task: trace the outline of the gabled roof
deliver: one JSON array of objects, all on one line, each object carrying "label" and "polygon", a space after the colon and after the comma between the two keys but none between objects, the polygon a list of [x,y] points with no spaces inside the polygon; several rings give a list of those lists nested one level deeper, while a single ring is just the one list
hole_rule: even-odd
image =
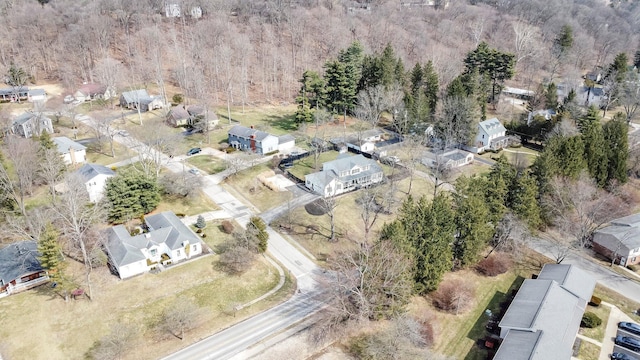
[{"label": "gabled roof", "polygon": [[628,226],[632,226],[636,227],[640,226],[640,213],[636,213],[638,214],[635,214],[620,218],[611,221],[609,222],[613,225]]},{"label": "gabled roof", "polygon": [[126,103],[136,103],[146,101],[151,101],[151,97],[148,93],[146,89],[140,89],[131,91],[124,92],[120,95],[125,99]]},{"label": "gabled roof", "polygon": [[289,134],[285,134],[287,135],[282,135],[278,137],[278,142],[280,145],[283,144],[290,142],[295,142],[295,137]]},{"label": "gabled roof", "polygon": [[36,114],[32,112],[26,112],[16,117],[13,121],[13,126],[16,126],[21,125],[39,116],[44,117],[42,114]]},{"label": "gabled roof", "polygon": [[253,128],[249,128],[244,126],[236,125],[228,131],[228,135],[233,135],[237,137],[249,139],[252,136],[254,136],[254,140],[261,141],[269,136],[273,136],[268,133]]},{"label": "gabled roof", "polygon": [[516,330],[509,330],[502,343],[499,347],[494,357],[495,360],[528,360],[532,359],[531,355],[533,354],[537,346],[542,335],[542,331],[535,331],[535,332]]},{"label": "gabled roof", "polygon": [[147,259],[141,249],[148,249],[165,243],[169,249],[174,250],[182,248],[185,241],[192,245],[193,244],[201,243],[200,238],[193,233],[189,228],[180,221],[172,211],[167,211],[162,213],[146,216],[145,221],[150,230],[149,232],[142,234],[131,236],[123,225],[114,226],[108,230],[108,235],[107,248],[113,263],[119,267]]},{"label": "gabled roof", "polygon": [[38,260],[39,253],[37,251],[37,245],[35,241],[20,241],[22,242],[13,243],[1,249],[0,250],[0,284],[5,285],[25,274],[44,270]]},{"label": "gabled roof", "polygon": [[506,131],[506,129],[502,124],[497,118],[492,118],[487,120],[479,122],[479,126],[482,130],[484,132],[489,135],[489,136],[498,134]]},{"label": "gabled roof", "polygon": [[70,152],[70,149],[73,149],[75,151],[81,151],[86,149],[85,146],[70,139],[66,137],[55,137],[51,139],[57,147],[57,151],[62,154],[66,154]]},{"label": "gabled roof", "polygon": [[191,116],[190,115],[183,105],[178,105],[173,107],[172,107],[169,112],[168,117],[176,121],[187,119]]},{"label": "gabled roof", "polygon": [[323,163],[323,170],[335,170],[338,172],[350,170],[357,166],[362,167],[367,165],[376,167],[381,170],[375,161],[368,159],[361,154],[350,156],[341,158],[331,161]]},{"label": "gabled roof", "polygon": [[595,232],[597,234],[609,235],[613,237],[623,245],[629,249],[640,248],[640,213],[637,213],[610,221],[610,225]]},{"label": "gabled roof", "polygon": [[99,175],[115,176],[115,172],[112,170],[104,166],[96,164],[86,164],[76,171],[79,175],[80,174],[84,182],[87,182]]},{"label": "gabled roof", "polygon": [[585,303],[589,301],[595,288],[596,281],[584,271],[578,267],[567,264],[545,264],[539,274],[537,279],[542,280],[554,280],[563,288],[582,299]]},{"label": "gabled roof", "polygon": [[32,89],[28,91],[28,95],[31,96],[33,96],[46,95],[46,91],[43,89]]}]

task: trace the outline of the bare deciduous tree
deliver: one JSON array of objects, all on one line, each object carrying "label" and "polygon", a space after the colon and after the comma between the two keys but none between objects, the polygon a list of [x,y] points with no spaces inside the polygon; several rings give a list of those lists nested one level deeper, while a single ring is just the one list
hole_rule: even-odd
[{"label": "bare deciduous tree", "polygon": [[165,125],[160,125],[153,130],[155,131],[149,131],[144,128],[140,128],[135,131],[136,136],[144,145],[137,148],[139,156],[139,161],[135,164],[145,175],[150,176],[158,177],[163,165],[169,161],[169,156],[175,153],[178,143],[181,139],[181,135],[173,133],[169,127]]},{"label": "bare deciduous tree", "polygon": [[38,144],[32,140],[10,135],[5,138],[4,154],[12,167],[10,171],[5,164],[0,161],[0,190],[7,198],[16,203],[22,214],[26,216],[26,207],[25,205],[26,197],[31,194],[34,182],[37,178],[38,166],[37,152],[38,150]]},{"label": "bare deciduous tree", "polygon": [[55,187],[56,183],[62,179],[66,170],[66,166],[60,155],[56,149],[45,149],[42,153],[39,161],[40,161],[39,175],[49,187],[50,192],[55,202],[56,194]]},{"label": "bare deciduous tree", "polygon": [[360,91],[357,95],[357,106],[355,112],[358,118],[365,121],[375,128],[380,120],[380,117],[384,111],[390,111],[402,98],[402,91],[397,87],[387,89],[382,85],[378,85]]},{"label": "bare deciduous tree", "polygon": [[336,215],[335,211],[339,204],[338,199],[332,196],[327,196],[322,198],[318,201],[320,201],[320,205],[325,213],[329,216],[330,222],[330,234],[329,241],[336,241],[335,220],[335,215]]},{"label": "bare deciduous tree", "polygon": [[161,329],[183,341],[184,339],[185,333],[200,326],[204,320],[204,312],[202,308],[195,303],[192,299],[183,297],[178,299],[166,308],[163,314],[161,324]]},{"label": "bare deciduous tree", "polygon": [[117,323],[111,327],[110,332],[98,340],[90,351],[91,358],[97,360],[110,360],[123,358],[134,346],[139,335],[139,329],[133,325]]}]

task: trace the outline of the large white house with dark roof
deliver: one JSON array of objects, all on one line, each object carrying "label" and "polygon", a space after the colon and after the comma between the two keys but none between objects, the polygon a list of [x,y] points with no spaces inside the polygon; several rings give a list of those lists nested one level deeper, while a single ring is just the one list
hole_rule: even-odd
[{"label": "large white house with dark roof", "polygon": [[623,266],[636,264],[640,263],[640,213],[617,219],[611,221],[609,226],[594,232],[593,239],[593,248],[595,252],[599,253]]},{"label": "large white house with dark roof", "polygon": [[248,127],[237,125],[228,131],[228,141],[229,145],[239,150],[247,151],[251,151],[256,153],[262,155],[278,151],[285,151],[294,147],[295,143],[295,138],[290,135],[283,135],[278,137],[263,131],[258,130],[252,127],[254,126]]},{"label": "large white house with dark roof", "polygon": [[360,154],[353,156],[348,156],[340,157],[335,160],[323,163],[323,167],[322,171],[306,175],[305,178],[305,186],[312,191],[326,197],[334,196],[363,187],[375,184],[384,180],[384,174],[382,168],[378,165],[376,161],[369,159]]},{"label": "large white house with dark roof", "polygon": [[465,146],[466,149],[472,152],[479,153],[489,150],[498,150],[507,146],[509,139],[506,135],[506,129],[500,121],[496,118],[492,118],[478,123],[478,132],[476,138],[471,146]]},{"label": "large white house with dark roof", "polygon": [[536,279],[527,279],[523,283],[499,324],[500,330],[500,336],[503,340],[493,360],[565,360],[571,358],[573,345],[577,334],[584,311],[595,287],[595,280],[575,266],[563,264],[546,264]]},{"label": "large white house with dark roof", "polygon": [[115,175],[114,171],[104,166],[95,164],[86,164],[76,171],[81,177],[89,194],[89,200],[95,203],[101,200],[104,195],[104,191],[107,180]]},{"label": "large white house with dark roof", "polygon": [[114,226],[108,230],[108,238],[105,247],[111,268],[123,279],[145,273],[160,266],[172,264],[201,254],[203,245],[199,237],[184,224],[180,220],[173,212],[168,211],[157,214],[145,216],[145,221],[149,231],[132,237],[123,225]]}]

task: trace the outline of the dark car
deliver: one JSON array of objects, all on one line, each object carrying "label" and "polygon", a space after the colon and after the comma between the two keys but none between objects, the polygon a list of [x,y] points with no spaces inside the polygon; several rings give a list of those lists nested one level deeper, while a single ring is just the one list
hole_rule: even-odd
[{"label": "dark car", "polygon": [[629,349],[635,351],[640,351],[640,341],[633,338],[622,336],[617,336],[615,339],[615,344]]},{"label": "dark car", "polygon": [[188,156],[194,155],[200,153],[202,151],[201,148],[194,148],[190,149],[187,153]]},{"label": "dark car", "polygon": [[623,353],[622,353],[615,352],[611,354],[611,359],[614,360],[637,360],[636,358]]},{"label": "dark car", "polygon": [[630,322],[621,322],[618,324],[618,328],[631,333],[638,335],[640,335],[640,325]]}]

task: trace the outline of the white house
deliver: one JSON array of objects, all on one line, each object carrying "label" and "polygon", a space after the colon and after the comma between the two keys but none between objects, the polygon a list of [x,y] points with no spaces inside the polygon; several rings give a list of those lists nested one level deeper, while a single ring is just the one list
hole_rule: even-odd
[{"label": "white house", "polygon": [[64,163],[68,165],[84,164],[86,161],[86,148],[85,146],[70,139],[66,137],[56,137],[51,139],[56,146],[58,153],[62,156]]},{"label": "white house", "polygon": [[27,98],[29,102],[46,102],[47,100],[47,94],[45,90],[43,89],[30,89],[27,94]]},{"label": "white house", "polygon": [[109,99],[116,96],[116,92],[114,88],[105,85],[93,83],[88,83],[82,85],[73,95],[75,99],[81,102],[90,101],[96,99],[108,100]]},{"label": "white house", "polygon": [[547,109],[543,110],[537,110],[530,112],[529,113],[527,119],[527,125],[529,126],[533,120],[537,117],[542,117],[546,120],[548,121],[552,119],[556,115],[556,111],[552,109]]},{"label": "white house", "polygon": [[480,153],[490,149],[493,150],[498,150],[507,146],[509,139],[506,135],[506,129],[497,118],[493,118],[479,122],[477,135],[472,146],[463,146],[467,150],[476,153]]},{"label": "white house", "polygon": [[120,97],[120,106],[125,107],[129,109],[138,109],[142,112],[151,111],[156,109],[160,109],[164,107],[164,103],[160,96],[153,96],[149,95],[145,89],[140,89],[136,90],[128,91],[122,93]]},{"label": "white house", "polygon": [[456,149],[440,152],[435,153],[431,152],[426,152],[423,157],[421,162],[425,165],[433,168],[437,167],[440,168],[449,169],[464,166],[472,163],[474,159],[474,155],[472,153]]},{"label": "white house", "polygon": [[94,203],[98,202],[103,198],[105,187],[107,180],[115,175],[114,171],[104,166],[95,164],[86,164],[76,171],[81,177],[89,194],[89,200]]},{"label": "white house", "polygon": [[151,270],[179,262],[197,256],[203,252],[202,243],[199,237],[191,231],[171,210],[157,214],[145,216],[145,223],[150,231],[132,237],[123,225],[114,226],[108,230],[108,238],[105,247],[109,260],[110,267],[123,279],[145,273]]},{"label": "white house", "polygon": [[322,171],[310,174],[305,176],[305,186],[309,189],[325,197],[329,197],[334,196],[363,187],[375,184],[383,181],[384,177],[383,171],[376,161],[366,158],[360,154],[353,156],[342,156],[335,160],[323,163],[323,167]]},{"label": "white house", "polygon": [[[252,151],[258,154],[262,155],[278,151],[280,142],[279,138],[268,133],[256,129],[252,126],[248,128],[240,125],[236,125],[228,131],[228,141],[229,145],[239,150],[248,151]],[[290,141],[286,141],[286,143],[290,143]]]}]

